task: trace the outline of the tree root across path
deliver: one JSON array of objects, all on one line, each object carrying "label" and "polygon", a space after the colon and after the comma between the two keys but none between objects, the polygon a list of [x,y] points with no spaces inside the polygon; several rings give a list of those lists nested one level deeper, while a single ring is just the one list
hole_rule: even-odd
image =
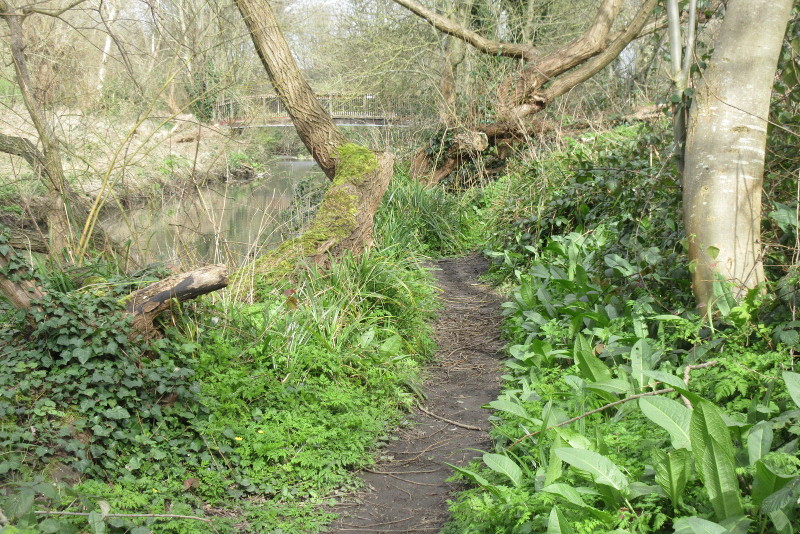
[{"label": "tree root across path", "polygon": [[500,297],[476,279],[487,267],[487,261],[476,254],[462,258],[441,260],[435,266],[443,307],[435,327],[438,351],[427,378],[425,407],[415,411],[408,426],[398,430],[394,440],[383,450],[377,466],[363,473],[364,491],[333,508],[341,517],[330,526],[331,533],[432,533],[440,530],[448,518],[447,501],[459,485],[445,481],[453,472],[446,464],[464,465],[489,447],[489,411],[480,408],[497,397],[500,385]]}]

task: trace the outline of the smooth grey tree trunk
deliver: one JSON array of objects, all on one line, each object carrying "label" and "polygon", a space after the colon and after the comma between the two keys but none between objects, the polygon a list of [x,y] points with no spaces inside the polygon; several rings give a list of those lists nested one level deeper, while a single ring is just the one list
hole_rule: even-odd
[{"label": "smooth grey tree trunk", "polygon": [[770,99],[777,63],[792,5],[792,0],[730,0],[710,64],[703,74],[690,111],[683,186],[684,218],[689,244],[689,256],[693,266],[693,287],[699,310],[705,310],[713,296],[713,282],[718,276],[734,284],[736,298],[765,281],[760,230],[762,186]]}]

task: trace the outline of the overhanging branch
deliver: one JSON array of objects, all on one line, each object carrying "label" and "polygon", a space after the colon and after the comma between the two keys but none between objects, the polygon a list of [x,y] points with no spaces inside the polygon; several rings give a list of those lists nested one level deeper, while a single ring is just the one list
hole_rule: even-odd
[{"label": "overhanging branch", "polygon": [[393,0],[398,4],[406,8],[435,27],[439,31],[462,40],[484,53],[491,55],[496,55],[532,61],[538,56],[537,49],[531,45],[496,41],[488,39],[448,18],[438,14],[426,8],[414,0]]}]

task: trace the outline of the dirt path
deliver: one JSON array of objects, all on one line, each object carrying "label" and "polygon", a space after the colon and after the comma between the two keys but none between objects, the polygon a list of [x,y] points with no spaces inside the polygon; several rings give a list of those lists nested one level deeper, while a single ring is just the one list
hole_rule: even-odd
[{"label": "dirt path", "polygon": [[[490,445],[487,437],[489,412],[480,407],[495,399],[499,391],[500,341],[500,299],[490,288],[478,282],[477,277],[486,270],[487,261],[477,254],[462,258],[442,260],[436,263],[438,283],[443,292],[440,297],[444,307],[435,326],[438,351],[426,382],[427,399],[423,403],[423,410],[415,409],[410,426],[398,430],[397,439],[381,452],[383,460],[362,476],[367,487],[352,504],[342,504],[335,508],[340,517],[330,528],[330,533],[415,533],[438,532],[448,518],[446,501],[458,485],[444,481],[453,473],[445,463],[465,465],[478,454],[474,449],[486,449]],[[442,418],[464,425],[460,426],[446,422]]]}]

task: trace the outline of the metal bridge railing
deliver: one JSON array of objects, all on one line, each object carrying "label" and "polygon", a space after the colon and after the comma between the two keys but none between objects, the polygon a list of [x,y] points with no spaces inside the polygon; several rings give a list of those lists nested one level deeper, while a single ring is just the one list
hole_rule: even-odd
[{"label": "metal bridge railing", "polygon": [[[350,118],[356,120],[377,120],[394,121],[400,116],[395,110],[395,106],[390,106],[373,94],[323,94],[317,96],[321,105],[333,118],[342,119]],[[265,120],[289,118],[289,114],[282,102],[276,95],[251,95],[234,98],[221,98],[215,103],[214,112],[215,120],[219,122]]]}]

